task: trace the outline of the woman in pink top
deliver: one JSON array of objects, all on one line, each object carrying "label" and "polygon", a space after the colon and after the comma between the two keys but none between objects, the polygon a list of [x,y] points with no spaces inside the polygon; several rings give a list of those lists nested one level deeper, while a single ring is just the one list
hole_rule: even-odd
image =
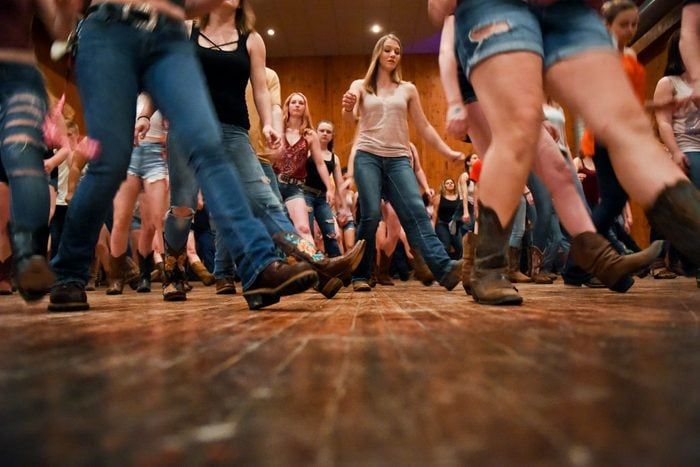
[{"label": "woman in pink top", "polygon": [[354,164],[354,176],[358,189],[361,215],[357,238],[368,241],[363,260],[353,274],[354,291],[370,291],[368,282],[375,253],[375,235],[380,218],[380,202],[383,197],[392,204],[406,233],[412,248],[422,255],[434,275],[444,287],[450,290],[459,283],[461,264],[450,259],[436,235],[422,202],[417,182],[411,166],[408,130],[408,115],[422,137],[449,160],[460,163],[465,155],[453,150],[445,144],[424,115],[417,90],[413,84],[402,80],[400,63],[402,51],[401,41],[395,35],[389,34],[379,39],[375,46],[370,66],[364,79],[354,81],[342,99],[343,116],[348,120],[358,120],[359,126]]}]

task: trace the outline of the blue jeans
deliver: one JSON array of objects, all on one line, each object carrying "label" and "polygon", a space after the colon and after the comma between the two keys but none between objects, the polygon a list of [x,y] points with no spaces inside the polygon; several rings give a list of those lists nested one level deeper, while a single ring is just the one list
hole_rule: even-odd
[{"label": "blue jeans", "polygon": [[688,176],[691,181],[696,187],[700,189],[700,152],[687,152],[686,155],[689,161],[690,165]]},{"label": "blue jeans", "polygon": [[390,202],[397,214],[401,224],[405,231],[410,245],[421,253],[434,276],[440,281],[450,271],[454,264],[447,254],[442,244],[435,233],[422,200],[413,170],[407,157],[382,157],[358,150],[355,157],[354,168],[355,180],[357,184],[361,215],[358,232],[358,240],[363,239],[367,242],[363,259],[353,275],[353,280],[368,280],[375,257],[376,231],[381,218],[380,203],[382,196]]},{"label": "blue jeans", "polygon": [[459,232],[459,223],[457,232],[454,234],[450,233],[449,222],[438,220],[435,226],[435,232],[450,257],[454,259],[462,258],[461,236]]},{"label": "blue jeans", "polygon": [[513,220],[511,235],[509,241],[509,246],[513,248],[521,248],[522,242],[525,232],[527,210],[526,209],[527,204],[524,196],[521,196],[519,204]]},{"label": "blue jeans", "polygon": [[53,263],[60,283],[74,282],[85,284],[92,254],[105,213],[126,174],[131,154],[137,94],[143,90],[151,95],[155,104],[170,122],[170,135],[174,136],[182,150],[169,157],[186,157],[194,172],[210,211],[221,231],[230,250],[243,252],[238,266],[244,289],[251,287],[261,271],[277,259],[272,241],[259,220],[254,217],[244,195],[241,182],[227,160],[222,144],[221,134],[200,66],[181,22],[160,22],[152,32],[137,29],[119,21],[107,21],[108,17],[99,10],[85,19],[79,35],[76,70],[89,136],[101,142],[102,152],[99,159],[91,163],[83,180],[79,185],[68,211],[65,232],[58,254]]},{"label": "blue jeans", "polygon": [[[271,163],[258,159],[263,170],[263,172],[270,182],[270,187],[275,195],[284,206],[284,204],[278,183],[277,178]],[[286,213],[286,206],[285,211]]]},{"label": "blue jeans", "polygon": [[[261,221],[270,235],[283,231],[294,232],[295,228],[286,214],[283,205],[271,187],[271,180],[265,173],[250,143],[248,132],[243,128],[235,125],[221,124],[223,135],[223,143],[227,160],[231,165],[243,184],[243,189],[255,216]],[[228,252],[217,227],[216,232],[216,253],[214,273],[215,277],[220,278],[233,275],[241,252]]]},{"label": "blue jeans", "polygon": [[309,226],[313,227],[315,218],[318,224],[322,234],[326,253],[329,257],[334,257],[342,255],[336,238],[335,219],[331,207],[326,203],[326,191],[315,194],[305,190],[304,193],[306,204],[309,211]]},{"label": "blue jeans", "polygon": [[617,217],[621,214],[628,199],[627,194],[621,185],[614,171],[607,149],[603,145],[595,144],[595,157],[594,159],[600,195],[600,201],[593,212],[592,219],[597,231],[602,234],[607,233],[611,228]]},{"label": "blue jeans", "polygon": [[[17,63],[0,62],[0,156],[11,194],[10,200],[11,217],[14,228],[34,231],[48,225],[49,207],[49,191],[47,179],[44,171],[43,158],[46,151],[42,129],[43,120],[47,110],[46,95],[43,79],[35,66]],[[12,142],[10,138],[19,138]]]}]

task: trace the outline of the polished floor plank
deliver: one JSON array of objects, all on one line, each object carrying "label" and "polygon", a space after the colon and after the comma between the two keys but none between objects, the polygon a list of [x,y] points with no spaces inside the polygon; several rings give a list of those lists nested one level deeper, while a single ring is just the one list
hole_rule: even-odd
[{"label": "polished floor plank", "polygon": [[189,465],[208,464],[269,465],[698,465],[700,456],[700,291],[689,278],[662,282],[644,278],[627,294],[561,286],[520,286],[527,302],[518,308],[477,306],[459,288],[451,292],[410,282],[361,294],[345,289],[332,301],[310,292],[286,299],[265,311],[249,312],[241,296],[215,296],[212,288],[196,287],[186,303],[164,303],[158,293],[107,297],[102,290],[90,293],[91,312],[70,314],[47,314],[45,304],[28,307],[16,296],[0,298],[0,455],[3,465],[57,464],[74,465]]}]

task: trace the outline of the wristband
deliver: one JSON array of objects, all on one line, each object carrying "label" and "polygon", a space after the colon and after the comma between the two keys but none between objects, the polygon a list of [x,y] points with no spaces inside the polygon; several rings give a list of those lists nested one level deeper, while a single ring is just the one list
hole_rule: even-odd
[{"label": "wristband", "polygon": [[137,120],[143,118],[144,118],[150,121],[150,117],[145,115],[140,115],[142,116],[138,116],[137,119]]}]

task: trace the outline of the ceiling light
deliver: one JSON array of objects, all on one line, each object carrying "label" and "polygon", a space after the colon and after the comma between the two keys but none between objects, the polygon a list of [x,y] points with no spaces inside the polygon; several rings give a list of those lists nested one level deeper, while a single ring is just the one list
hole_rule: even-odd
[{"label": "ceiling light", "polygon": [[275,30],[271,28],[269,28],[266,32],[268,36],[274,36],[275,34]]},{"label": "ceiling light", "polygon": [[377,34],[381,32],[382,31],[382,27],[378,24],[375,24],[371,26],[370,31],[375,34]]}]

